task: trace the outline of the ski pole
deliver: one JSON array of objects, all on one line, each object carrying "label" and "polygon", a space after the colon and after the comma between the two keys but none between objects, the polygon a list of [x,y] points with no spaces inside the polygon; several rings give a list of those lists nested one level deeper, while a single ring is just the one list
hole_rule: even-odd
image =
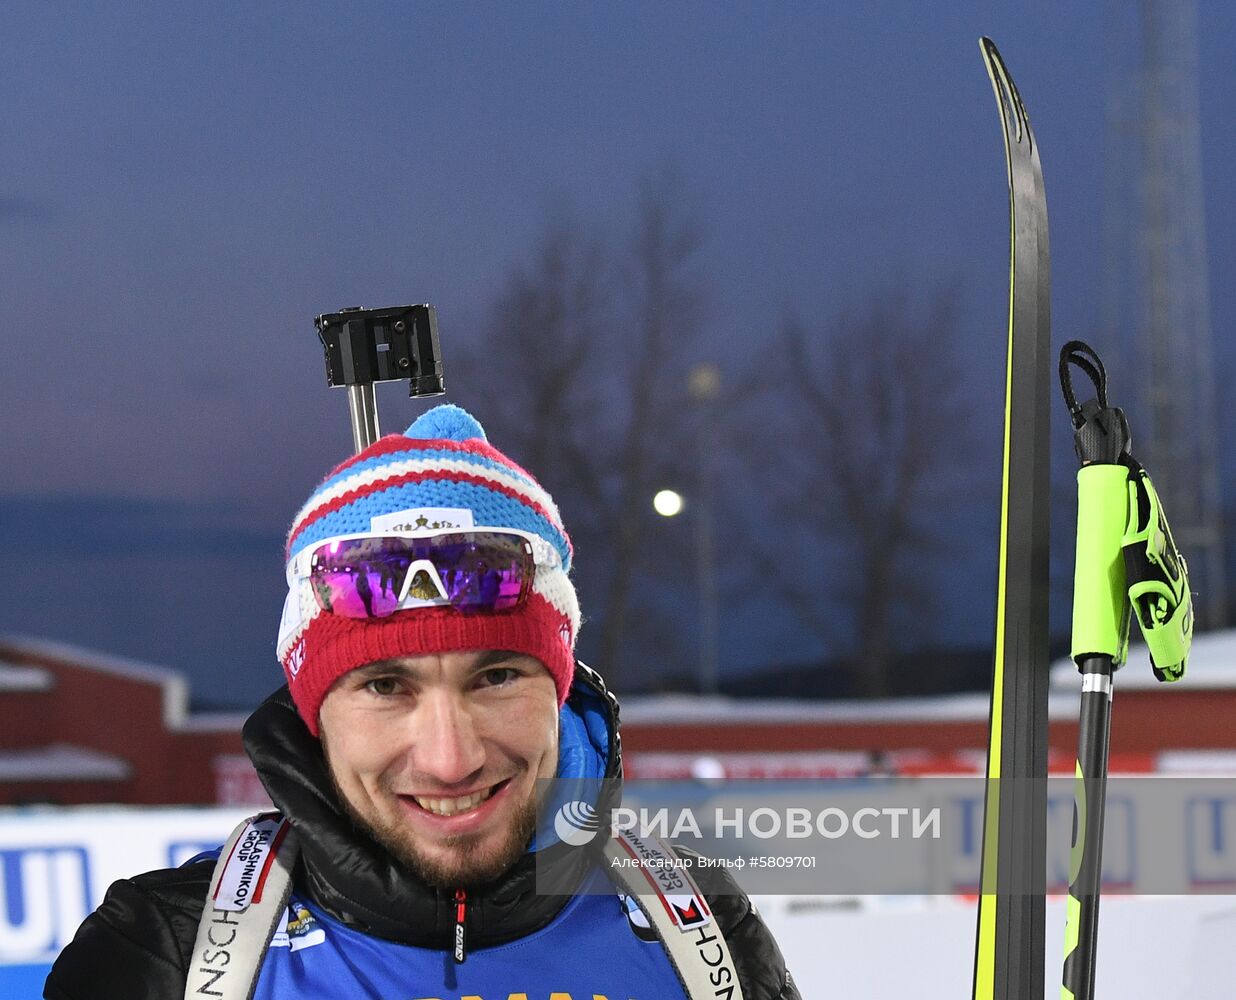
[{"label": "ski pole", "polygon": [[[1075,446],[1081,465],[1078,475],[1078,514],[1074,587],[1072,654],[1083,676],[1074,793],[1074,840],[1071,851],[1062,998],[1090,997],[1093,993],[1103,830],[1113,674],[1127,656],[1129,618],[1122,544],[1127,519],[1129,467],[1123,462],[1132,441],[1123,411],[1108,407],[1105,372],[1097,355],[1084,353],[1079,342],[1070,342],[1061,353],[1060,381],[1075,429]],[[1074,397],[1068,365],[1078,365],[1095,383],[1097,398],[1080,407]]]},{"label": "ski pole", "polygon": [[353,307],[316,317],[315,322],[325,353],[328,383],[332,387],[347,386],[354,451],[358,453],[378,439],[380,431],[374,385],[378,382],[410,379],[409,396],[438,396],[445,391],[435,308],[430,304],[372,309]]},{"label": "ski pole", "polygon": [[[1078,475],[1078,512],[1071,654],[1082,675],[1077,764],[1075,768],[1073,831],[1061,1000],[1090,1000],[1094,994],[1099,906],[1102,876],[1102,847],[1114,672],[1127,660],[1131,612],[1136,612],[1158,679],[1172,681],[1182,678],[1192,633],[1192,609],[1185,562],[1177,550],[1150,479],[1131,454],[1131,433],[1123,411],[1108,405],[1105,369],[1097,354],[1081,341],[1071,341],[1061,349],[1059,368],[1062,391],[1074,426],[1075,447],[1081,466]],[[1078,405],[1073,389],[1069,366],[1077,367],[1093,381],[1097,397]]]}]

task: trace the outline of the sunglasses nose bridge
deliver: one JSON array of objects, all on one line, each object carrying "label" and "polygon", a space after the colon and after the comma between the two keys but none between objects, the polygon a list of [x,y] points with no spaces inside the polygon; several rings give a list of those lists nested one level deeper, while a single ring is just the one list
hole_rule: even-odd
[{"label": "sunglasses nose bridge", "polygon": [[400,603],[406,600],[410,592],[412,583],[415,579],[418,572],[424,570],[437,590],[439,598],[445,600],[449,599],[445,586],[437,568],[429,558],[421,558],[412,560],[408,567],[399,596]]}]

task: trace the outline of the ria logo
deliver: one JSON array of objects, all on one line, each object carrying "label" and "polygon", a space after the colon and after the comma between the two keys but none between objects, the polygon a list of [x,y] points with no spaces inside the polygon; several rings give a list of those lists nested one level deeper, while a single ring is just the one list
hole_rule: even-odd
[{"label": "ria logo", "polygon": [[600,821],[596,809],[590,804],[580,799],[565,803],[558,811],[554,820],[554,830],[560,840],[573,847],[581,847],[591,842],[596,836],[599,830]]},{"label": "ria logo", "polygon": [[39,847],[24,849],[0,849],[0,965],[51,962],[73,936],[78,926],[91,910],[86,851],[80,847]]}]

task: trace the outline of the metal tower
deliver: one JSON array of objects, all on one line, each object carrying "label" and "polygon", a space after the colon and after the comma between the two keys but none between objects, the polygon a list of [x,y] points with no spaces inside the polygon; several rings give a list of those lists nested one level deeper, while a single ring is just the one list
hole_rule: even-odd
[{"label": "metal tower", "polygon": [[1106,346],[1126,354],[1133,349],[1141,379],[1140,405],[1132,414],[1135,452],[1153,474],[1180,547],[1189,563],[1199,627],[1223,627],[1227,612],[1222,515],[1216,443],[1217,438],[1200,144],[1196,6],[1194,0],[1109,0],[1106,6],[1108,139],[1104,232],[1103,322]]}]

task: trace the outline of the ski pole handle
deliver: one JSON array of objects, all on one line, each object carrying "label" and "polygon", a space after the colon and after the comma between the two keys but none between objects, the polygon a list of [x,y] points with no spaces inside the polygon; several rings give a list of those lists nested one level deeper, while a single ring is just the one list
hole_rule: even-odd
[{"label": "ski pole handle", "polygon": [[1129,469],[1123,465],[1093,464],[1078,471],[1078,513],[1074,581],[1071,655],[1080,668],[1085,658],[1101,655],[1109,657],[1116,668],[1125,663],[1131,615],[1127,595],[1125,560],[1122,551],[1127,517]]}]

